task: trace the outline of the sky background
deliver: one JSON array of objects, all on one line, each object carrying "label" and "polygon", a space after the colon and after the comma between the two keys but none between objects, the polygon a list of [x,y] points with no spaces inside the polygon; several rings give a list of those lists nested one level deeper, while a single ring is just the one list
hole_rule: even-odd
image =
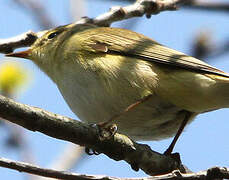
[{"label": "sky background", "polygon": [[[131,20],[129,23],[135,23],[132,30],[143,34],[154,39],[162,44],[190,55],[191,53],[191,47],[194,41],[194,37],[200,32],[211,33],[213,41],[217,44],[224,42],[229,39],[229,35],[228,31],[229,27],[228,13],[191,10],[180,10],[171,12],[164,12],[149,19],[144,17],[138,18],[136,22]],[[219,110],[199,115],[194,122],[188,126],[176,145],[174,152],[179,152],[183,163],[189,168],[194,171],[198,171],[206,169],[213,166],[225,166],[229,167],[229,146],[228,137],[229,137],[228,108]],[[66,104],[54,83],[30,61],[19,59],[6,58],[0,54],[0,64],[10,60],[21,62],[25,68],[29,70],[33,79],[28,89],[19,96],[16,101],[34,106],[56,113],[77,119]],[[91,0],[85,1],[85,8],[79,8],[76,0],[74,4],[75,8],[72,8],[73,4],[66,0],[42,0],[51,17],[57,25],[63,25],[73,22],[73,15],[69,12],[78,13],[76,8],[85,9],[83,16],[95,17],[107,11],[111,7],[117,5],[128,5],[121,2],[104,0]],[[30,30],[39,31],[40,29],[36,19],[32,16],[30,12],[22,9],[10,0],[0,1],[0,38],[8,38]],[[88,157],[70,171],[85,174],[100,174],[121,177],[141,177],[146,176],[142,171],[134,172],[127,163],[122,161],[118,162],[110,159],[104,155]],[[52,138],[37,132],[32,132],[25,130],[27,140],[33,153],[36,164],[42,167],[48,167],[63,151],[68,143],[63,141]],[[3,157],[15,160],[23,160],[16,150],[6,148],[4,141],[7,133],[5,129],[0,126],[0,157]],[[209,59],[209,63],[214,66],[229,73],[229,68],[228,53],[217,58]],[[0,167],[1,179],[25,179],[26,176],[22,173]],[[152,142],[143,142],[150,145],[152,149],[161,152],[165,151],[172,139]],[[124,22],[111,24],[114,27],[120,27],[128,21],[122,21]]]}]

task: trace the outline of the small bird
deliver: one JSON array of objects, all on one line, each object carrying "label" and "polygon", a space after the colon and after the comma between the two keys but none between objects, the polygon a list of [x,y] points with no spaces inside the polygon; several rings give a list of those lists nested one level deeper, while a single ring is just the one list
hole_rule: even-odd
[{"label": "small bird", "polygon": [[69,24],[48,31],[41,37],[27,50],[8,54],[7,56],[26,58],[31,60],[43,71],[49,76],[58,87],[64,98],[74,113],[83,121],[90,123],[96,123],[105,122],[114,117],[114,121],[118,127],[118,132],[123,133],[136,140],[158,140],[170,137],[176,135],[165,154],[170,154],[179,136],[187,123],[190,123],[196,115],[222,108],[229,108],[229,74],[215,68],[202,61],[166,47],[145,36],[129,30],[109,27],[99,27],[89,24]]}]

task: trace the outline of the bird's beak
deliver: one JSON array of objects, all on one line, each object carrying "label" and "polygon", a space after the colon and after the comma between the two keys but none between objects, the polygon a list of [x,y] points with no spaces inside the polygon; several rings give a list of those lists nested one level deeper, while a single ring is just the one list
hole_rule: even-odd
[{"label": "bird's beak", "polygon": [[12,57],[26,58],[30,58],[29,57],[32,51],[30,50],[32,49],[28,49],[28,50],[17,52],[10,53],[5,55],[5,56]]}]

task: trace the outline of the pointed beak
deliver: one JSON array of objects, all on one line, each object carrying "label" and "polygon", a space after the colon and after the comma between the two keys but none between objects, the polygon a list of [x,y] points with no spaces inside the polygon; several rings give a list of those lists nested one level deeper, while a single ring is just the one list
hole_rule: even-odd
[{"label": "pointed beak", "polygon": [[5,56],[12,57],[27,58],[28,59],[32,51],[30,50],[32,49],[28,49],[28,50],[17,52],[10,53],[5,55]]}]

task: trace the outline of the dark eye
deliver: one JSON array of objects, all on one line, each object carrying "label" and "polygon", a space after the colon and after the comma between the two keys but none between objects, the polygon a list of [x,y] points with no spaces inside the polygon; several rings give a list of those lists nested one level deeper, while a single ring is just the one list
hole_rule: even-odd
[{"label": "dark eye", "polygon": [[58,32],[54,32],[48,35],[48,39],[51,39],[55,37],[59,34]]}]

